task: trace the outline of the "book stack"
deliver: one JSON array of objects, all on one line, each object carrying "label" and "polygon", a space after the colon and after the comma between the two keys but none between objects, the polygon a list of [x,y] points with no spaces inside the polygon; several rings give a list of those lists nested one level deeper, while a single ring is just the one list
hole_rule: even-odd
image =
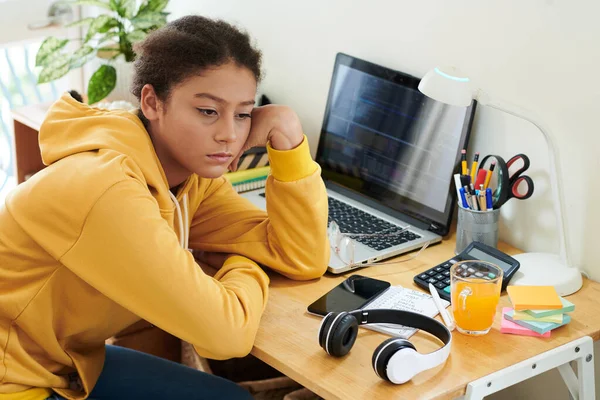
[{"label": "book stack", "polygon": [[522,335],[526,336],[549,337],[553,330],[569,323],[572,320],[568,313],[574,311],[574,304],[559,296],[553,286],[510,286],[506,289],[513,307],[504,307],[502,311],[501,333]]},{"label": "book stack", "polygon": [[223,176],[230,181],[236,192],[240,193],[265,187],[267,178],[270,171],[268,155],[265,147],[260,148],[253,148],[245,152],[240,158],[237,171],[227,173]]},{"label": "book stack", "polygon": [[254,168],[232,172],[228,173],[224,175],[231,183],[236,192],[240,193],[265,187],[267,178],[271,169],[268,165],[264,167]]}]

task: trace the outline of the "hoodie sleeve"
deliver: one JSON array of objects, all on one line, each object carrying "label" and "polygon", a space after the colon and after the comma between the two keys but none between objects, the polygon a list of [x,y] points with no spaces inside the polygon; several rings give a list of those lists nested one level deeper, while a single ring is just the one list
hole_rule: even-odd
[{"label": "hoodie sleeve", "polygon": [[100,292],[142,318],[180,338],[193,344],[200,355],[210,358],[221,359],[244,356],[250,352],[267,299],[268,278],[259,266],[245,257],[235,256],[228,258],[224,265],[212,279],[196,263],[191,253],[181,248],[174,232],[162,218],[157,203],[141,183],[131,178],[112,185],[96,202],[88,214],[78,239],[72,247],[60,258],[60,262]]},{"label": "hoodie sleeve", "polygon": [[311,158],[306,138],[295,150],[279,151],[267,146],[271,168],[271,174],[268,178],[266,186],[267,213],[258,209],[246,199],[238,195],[225,178],[214,180],[207,189],[205,196],[194,215],[190,229],[190,248],[208,251],[240,254],[281,273],[293,279],[304,280],[320,277],[326,270],[329,259],[329,245],[327,237],[328,203],[326,190],[320,175],[320,167]]}]

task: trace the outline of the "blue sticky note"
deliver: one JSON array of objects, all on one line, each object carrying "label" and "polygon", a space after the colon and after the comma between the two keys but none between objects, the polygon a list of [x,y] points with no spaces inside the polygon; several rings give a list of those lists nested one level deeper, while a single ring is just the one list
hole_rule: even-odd
[{"label": "blue sticky note", "polygon": [[516,320],[513,318],[514,314],[514,310],[511,310],[505,313],[505,318],[512,322],[541,334],[543,334],[559,327],[567,324],[571,321],[571,317],[566,314],[563,317],[563,321],[561,324],[557,323],[547,322],[541,322],[520,320]]}]

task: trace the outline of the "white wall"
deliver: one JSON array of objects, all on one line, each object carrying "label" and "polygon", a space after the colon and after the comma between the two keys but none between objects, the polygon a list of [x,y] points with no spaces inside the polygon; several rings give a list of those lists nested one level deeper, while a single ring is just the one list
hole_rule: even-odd
[{"label": "white wall", "polygon": [[[600,246],[596,246],[595,229],[600,221],[600,209],[595,203],[600,197],[600,189],[592,179],[600,164],[595,154],[585,149],[600,149],[598,118],[600,110],[600,25],[596,22],[600,11],[600,2],[592,0],[528,0],[482,1],[478,0],[394,1],[307,0],[301,1],[172,0],[170,7],[174,17],[194,13],[226,19],[247,29],[263,51],[266,76],[261,88],[273,101],[290,105],[300,114],[314,154],[318,140],[335,54],[340,51],[420,77],[433,66],[440,64],[455,65],[464,71],[492,97],[519,105],[534,112],[554,130],[560,152],[563,186],[565,190],[569,240],[573,261],[587,270],[596,279],[600,279],[600,268],[594,260],[600,258]],[[536,184],[535,196],[527,201],[511,200],[503,210],[501,239],[529,251],[556,251],[558,243],[548,180],[548,156],[541,134],[528,123],[493,110],[480,107],[470,149],[509,157],[519,152],[529,154],[533,164],[530,173]]]},{"label": "white wall", "polygon": [[[534,112],[553,130],[560,153],[569,243],[574,263],[583,267],[596,280],[600,279],[600,248],[597,244],[596,230],[600,223],[600,187],[593,178],[600,168],[600,162],[596,152],[600,147],[600,23],[600,3],[596,0],[506,0],[502,1],[460,0],[409,1],[405,0],[306,0],[293,2],[277,0],[172,0],[169,7],[175,17],[193,13],[222,18],[246,28],[263,51],[266,76],[261,88],[273,101],[293,106],[300,116],[315,155],[335,54],[340,51],[420,77],[435,65],[455,65],[465,72],[492,97],[519,105]],[[507,158],[519,152],[528,154],[532,162],[530,173],[536,184],[536,192],[530,200],[521,202],[512,200],[503,208],[501,238],[527,251],[556,251],[558,244],[548,178],[548,156],[541,134],[533,127],[522,121],[482,106],[478,112],[470,149],[485,154],[492,152]]]}]

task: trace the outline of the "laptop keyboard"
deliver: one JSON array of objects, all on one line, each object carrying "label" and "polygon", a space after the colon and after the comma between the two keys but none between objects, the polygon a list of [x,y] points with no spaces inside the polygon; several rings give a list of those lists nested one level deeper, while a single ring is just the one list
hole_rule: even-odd
[{"label": "laptop keyboard", "polygon": [[[338,225],[342,233],[367,234],[391,234],[395,232],[401,231],[401,228],[385,221],[371,214],[367,213],[352,206],[329,197],[329,224],[333,219]],[[353,239],[367,246],[376,250],[382,250],[421,238],[421,236],[409,231],[405,231],[398,235],[377,237],[354,237]]]},{"label": "laptop keyboard", "polygon": [[[401,230],[401,228],[385,221],[371,214],[365,212],[328,196],[329,213],[328,224],[333,220],[337,223],[342,233],[367,234],[390,234]],[[353,237],[353,240],[361,243],[371,248],[379,251],[418,239],[423,237],[413,232],[405,231],[398,235],[378,237]],[[260,196],[265,197],[264,191]]]}]

